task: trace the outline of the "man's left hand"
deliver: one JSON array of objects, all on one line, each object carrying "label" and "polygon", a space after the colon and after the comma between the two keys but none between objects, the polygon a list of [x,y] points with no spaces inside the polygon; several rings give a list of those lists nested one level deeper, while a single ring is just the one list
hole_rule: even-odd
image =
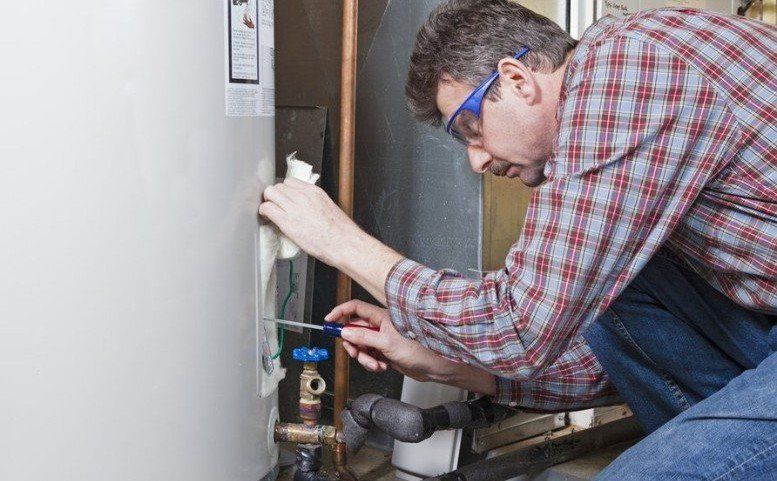
[{"label": "man's left hand", "polygon": [[259,214],[272,222],[290,239],[307,253],[340,270],[360,284],[380,302],[385,304],[386,300],[384,289],[385,282],[391,267],[403,257],[364,232],[337,206],[321,188],[297,179],[289,178],[283,182],[269,187],[264,191],[263,200],[259,207]]},{"label": "man's left hand", "polygon": [[294,178],[288,178],[283,182],[267,187],[263,195],[263,201],[259,207],[259,214],[270,220],[290,239],[306,252],[330,265],[337,265],[341,256],[349,254],[344,252],[363,232],[329,197],[320,187]]}]

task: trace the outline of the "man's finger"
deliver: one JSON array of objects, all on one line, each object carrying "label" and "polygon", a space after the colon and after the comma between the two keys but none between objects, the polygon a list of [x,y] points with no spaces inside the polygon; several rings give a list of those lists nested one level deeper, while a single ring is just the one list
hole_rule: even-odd
[{"label": "man's finger", "polygon": [[356,313],[356,306],[363,301],[355,300],[350,300],[346,302],[335,307],[330,313],[325,316],[325,320],[330,321],[334,321],[350,315]]},{"label": "man's finger", "polygon": [[380,372],[381,367],[379,362],[371,356],[362,350],[357,357],[358,362],[366,369],[372,372]]},{"label": "man's finger", "polygon": [[263,202],[259,207],[258,211],[259,215],[266,218],[275,224],[280,226],[280,224],[284,222],[286,217],[286,213],[281,207],[276,204],[272,202]]},{"label": "man's finger", "polygon": [[308,190],[312,184],[293,177],[288,177],[284,179],[283,183],[288,186],[294,189],[301,189]]},{"label": "man's finger", "polygon": [[328,321],[336,321],[348,316],[355,315],[368,321],[372,325],[379,325],[379,322],[372,322],[374,321],[384,314],[383,309],[360,300],[350,300],[334,308],[324,319]]},{"label": "man's finger", "polygon": [[387,362],[387,359],[383,353],[373,348],[365,348],[365,352],[375,359],[377,361],[380,363],[383,362]]},{"label": "man's finger", "polygon": [[317,197],[316,191],[321,189],[314,185],[296,178],[286,178],[281,185],[296,196],[301,196],[306,198],[311,201],[316,201]]},{"label": "man's finger", "polygon": [[372,327],[372,324],[368,321],[364,319],[356,318],[352,318],[348,320],[348,322],[344,325],[349,326],[350,326]]},{"label": "man's finger", "polygon": [[289,189],[282,185],[271,185],[264,190],[263,195],[263,199],[274,203],[285,209],[290,208],[294,203],[292,198],[294,194],[293,192],[289,192]]},{"label": "man's finger", "polygon": [[384,351],[389,347],[388,342],[384,334],[372,330],[355,327],[353,328],[344,328],[342,331],[341,337],[345,340],[357,346],[362,347],[362,346],[375,348],[380,351]]},{"label": "man's finger", "polygon": [[342,345],[351,358],[355,358],[358,354],[358,349],[352,344],[347,341],[343,341]]},{"label": "man's finger", "polygon": [[295,178],[285,178],[283,184],[287,187],[295,191],[311,197],[312,198],[319,197],[317,198],[324,197],[330,199],[327,193],[320,187],[314,184]]}]

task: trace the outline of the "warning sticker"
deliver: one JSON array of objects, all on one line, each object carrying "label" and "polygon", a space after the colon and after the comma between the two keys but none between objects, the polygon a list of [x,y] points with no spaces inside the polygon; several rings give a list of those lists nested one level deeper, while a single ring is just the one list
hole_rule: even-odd
[{"label": "warning sticker", "polygon": [[226,115],[231,117],[250,116],[274,116],[274,77],[273,0],[225,0],[225,93]]}]

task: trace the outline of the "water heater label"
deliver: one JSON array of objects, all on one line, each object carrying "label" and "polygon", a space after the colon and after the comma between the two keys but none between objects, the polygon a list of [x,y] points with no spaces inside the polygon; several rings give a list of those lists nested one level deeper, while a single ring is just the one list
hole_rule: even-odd
[{"label": "water heater label", "polygon": [[225,95],[226,115],[232,117],[255,116],[274,116],[275,105],[274,74],[274,37],[273,0],[225,0],[224,26],[225,30]]}]

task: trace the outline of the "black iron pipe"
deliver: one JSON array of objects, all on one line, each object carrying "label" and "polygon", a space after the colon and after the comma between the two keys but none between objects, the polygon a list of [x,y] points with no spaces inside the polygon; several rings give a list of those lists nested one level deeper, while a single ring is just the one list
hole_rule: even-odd
[{"label": "black iron pipe", "polygon": [[295,471],[293,481],[331,481],[329,476],[325,473],[321,471],[322,463],[322,450],[321,445],[305,444],[299,444],[297,447],[296,456]]},{"label": "black iron pipe", "polygon": [[405,442],[415,443],[423,441],[439,430],[485,426],[503,418],[507,410],[491,403],[489,399],[485,397],[466,402],[452,402],[426,409],[375,394],[365,394],[352,401],[349,407],[343,413],[343,437],[349,452],[355,453],[363,444],[369,429],[374,427],[381,430],[393,439]]}]

